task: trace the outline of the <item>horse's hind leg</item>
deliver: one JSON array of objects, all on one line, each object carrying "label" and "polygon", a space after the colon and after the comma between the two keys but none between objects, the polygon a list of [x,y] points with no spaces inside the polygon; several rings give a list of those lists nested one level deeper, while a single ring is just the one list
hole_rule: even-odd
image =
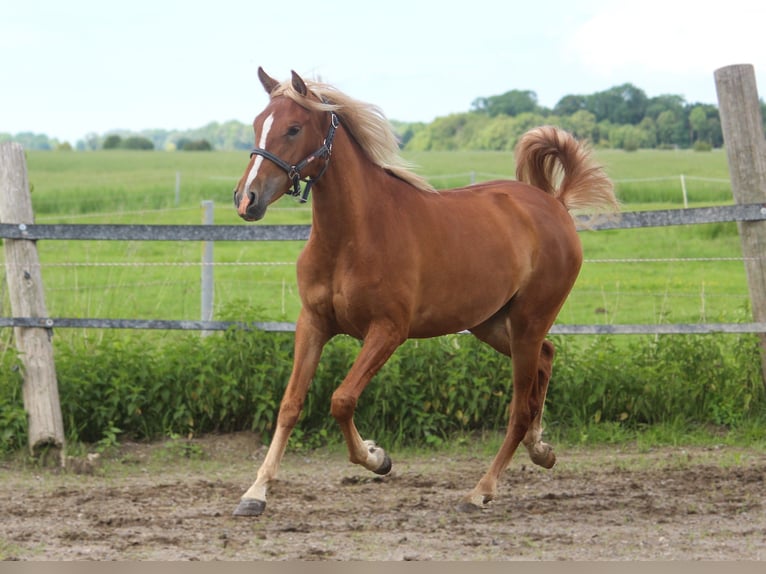
[{"label": "horse's hind leg", "polygon": [[[533,462],[545,468],[551,468],[555,463],[556,459],[552,447],[546,443],[542,442],[542,418],[547,391],[552,371],[552,363],[555,352],[554,344],[544,339],[538,360],[536,389],[531,390],[534,396],[534,402],[540,406],[523,440],[523,444],[527,449]],[[495,319],[471,329],[471,332],[479,339],[492,347],[499,352],[511,357],[511,343],[510,332],[503,319]]]},{"label": "horse's hind leg", "polygon": [[255,482],[246,492],[234,512],[235,516],[256,516],[262,514],[266,505],[266,496],[269,483],[276,475],[290,435],[297,421],[303,406],[310,382],[315,372],[321,355],[322,349],[328,338],[322,331],[315,329],[305,317],[300,316],[296,325],[294,359],[292,372],[281,402],[275,431],[265,458],[258,471]]},{"label": "horse's hind leg", "polygon": [[458,508],[462,510],[470,510],[480,508],[495,497],[499,477],[509,464],[514,453],[531,430],[533,438],[539,435],[534,431],[536,423],[538,430],[544,396],[541,391],[547,388],[547,377],[543,376],[544,382],[540,381],[538,366],[547,328],[541,330],[526,328],[522,329],[517,325],[512,332],[509,327],[510,353],[513,358],[513,394],[510,407],[509,420],[505,438],[490,467],[471,492],[463,498]]},{"label": "horse's hind leg", "polygon": [[556,349],[550,341],[544,339],[538,360],[536,396],[534,402],[540,406],[523,440],[523,444],[527,449],[531,460],[536,464],[545,468],[551,468],[555,465],[556,459],[553,449],[550,445],[542,441],[543,428],[541,424],[548,387],[552,372],[552,364]]}]

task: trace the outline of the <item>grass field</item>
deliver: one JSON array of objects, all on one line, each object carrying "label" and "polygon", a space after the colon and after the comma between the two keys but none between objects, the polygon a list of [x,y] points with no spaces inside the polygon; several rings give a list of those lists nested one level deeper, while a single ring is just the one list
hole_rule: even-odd
[{"label": "grass field", "polygon": [[[736,225],[730,224],[581,233],[586,261],[575,289],[559,317],[560,323],[651,323],[750,320],[748,293]],[[37,223],[100,223],[201,224],[201,200],[214,200],[216,224],[243,224],[230,205],[233,186],[247,163],[246,152],[180,153],[115,151],[82,153],[29,152],[28,167]],[[38,242],[48,309],[50,316],[155,319],[199,319],[201,245],[189,242],[46,241]],[[683,208],[681,174],[685,176],[689,206],[732,203],[726,158],[723,152],[659,151],[624,152],[611,150],[595,152],[617,185],[618,194],[626,210]],[[215,246],[215,319],[294,320],[299,309],[294,263],[302,244],[294,242],[217,242]],[[512,156],[498,152],[432,152],[407,155],[439,189],[514,174]],[[310,223],[310,210],[284,197],[259,224]],[[9,316],[8,298],[3,286],[2,315]],[[180,174],[180,189],[176,196],[176,174]],[[657,262],[634,262],[646,258],[665,260]]]}]

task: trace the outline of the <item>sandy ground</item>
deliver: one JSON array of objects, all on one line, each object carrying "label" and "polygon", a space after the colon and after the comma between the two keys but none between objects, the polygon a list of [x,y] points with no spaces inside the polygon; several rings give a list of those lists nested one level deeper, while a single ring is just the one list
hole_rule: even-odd
[{"label": "sandy ground", "polygon": [[247,433],[142,445],[126,444],[80,472],[43,470],[17,460],[0,462],[0,557],[6,560],[513,560],[766,560],[766,451],[754,449],[706,448],[665,448],[644,452],[628,446],[592,449],[558,449],[558,465],[550,471],[533,466],[520,452],[501,481],[497,500],[480,512],[468,514],[454,510],[459,498],[474,485],[492,458],[483,446],[446,453],[391,453],[395,465],[391,474],[382,478],[348,463],[340,449],[287,454],[279,478],[271,490],[265,515],[257,518],[235,518],[231,514],[242,493],[250,485],[265,451],[253,435]]}]

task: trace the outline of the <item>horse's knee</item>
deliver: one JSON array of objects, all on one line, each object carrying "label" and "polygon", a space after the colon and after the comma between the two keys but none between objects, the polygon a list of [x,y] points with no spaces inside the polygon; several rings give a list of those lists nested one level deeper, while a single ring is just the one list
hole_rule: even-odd
[{"label": "horse's knee", "polygon": [[352,419],[356,404],[356,399],[350,396],[344,394],[340,394],[336,391],[333,395],[331,401],[331,414],[337,421]]},{"label": "horse's knee", "polygon": [[303,401],[287,400],[283,400],[280,406],[277,420],[277,424],[280,426],[292,428],[296,425],[303,406]]}]

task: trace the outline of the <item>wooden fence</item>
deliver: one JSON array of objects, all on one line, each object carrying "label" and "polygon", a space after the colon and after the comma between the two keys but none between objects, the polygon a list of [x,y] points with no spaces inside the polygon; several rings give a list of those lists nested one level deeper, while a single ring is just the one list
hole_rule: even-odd
[{"label": "wooden fence", "polygon": [[[24,401],[29,417],[29,445],[33,453],[41,446],[49,445],[60,450],[63,457],[64,437],[50,336],[51,328],[187,329],[205,331],[224,330],[236,325],[270,331],[293,331],[295,324],[282,322],[244,323],[217,321],[170,321],[160,320],[51,318],[46,311],[39,263],[35,245],[38,240],[254,241],[265,240],[302,241],[308,239],[309,225],[250,226],[100,225],[61,224],[39,225],[34,223],[23,151],[17,144],[0,144],[0,237],[4,239],[12,317],[0,317],[0,327],[12,327],[25,370]],[[727,222],[738,222],[753,311],[753,323],[731,323],[624,325],[554,325],[551,334],[627,334],[758,333],[764,355],[763,370],[766,382],[766,217],[766,150],[753,68],[745,64],[716,70],[716,78],[723,129],[736,205],[690,209],[624,213],[618,218],[595,222],[589,229],[618,229]]]}]

